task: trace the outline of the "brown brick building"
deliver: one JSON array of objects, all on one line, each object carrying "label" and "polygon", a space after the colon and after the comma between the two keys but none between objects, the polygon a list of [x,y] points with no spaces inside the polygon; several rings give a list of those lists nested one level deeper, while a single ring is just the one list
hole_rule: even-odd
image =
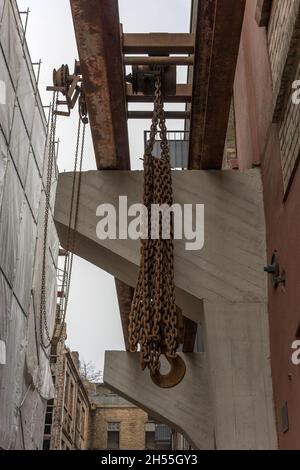
[{"label": "brown brick building", "polygon": [[159,423],[142,410],[106,388],[103,384],[97,384],[94,388],[94,392],[89,395],[92,402],[89,425],[89,449],[119,449],[130,450],[157,449],[166,450],[183,446],[188,449],[188,445],[181,436],[173,431],[167,426]]},{"label": "brown brick building", "polygon": [[66,324],[61,331],[62,324],[57,323],[51,353],[51,367],[53,380],[55,387],[55,398],[48,401],[45,421],[44,442],[43,446],[44,450],[92,450],[115,449],[131,450],[156,449],[189,448],[189,445],[181,435],[171,430],[168,426],[158,423],[145,412],[108,389],[102,383],[96,384],[90,383],[81,376],[79,356],[77,352],[72,352],[65,346],[66,334]]},{"label": "brown brick building", "polygon": [[86,387],[80,375],[78,353],[72,352],[65,346],[66,332],[66,326],[63,327],[63,331],[61,336],[61,324],[57,324],[51,351],[51,367],[53,380],[55,388],[55,397],[48,401],[45,421],[44,442],[43,446],[44,450],[71,450],[75,449],[82,450],[87,448],[88,444],[88,425],[89,419],[90,403]]}]

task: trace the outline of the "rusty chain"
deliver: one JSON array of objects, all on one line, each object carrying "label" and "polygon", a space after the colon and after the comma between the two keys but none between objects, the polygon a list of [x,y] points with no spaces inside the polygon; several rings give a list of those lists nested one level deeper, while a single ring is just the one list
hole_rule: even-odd
[{"label": "rusty chain", "polygon": [[[67,238],[67,242],[66,251],[71,254],[69,269],[67,276],[67,257],[65,257],[63,274],[62,291],[66,294],[64,309],[62,308],[63,298],[60,298],[59,309],[64,311],[60,331],[58,335],[59,342],[63,334],[69,295],[73,262],[73,253],[75,245],[75,236],[78,219],[80,190],[84,150],[87,119],[86,115],[87,111],[82,106],[82,102],[79,102],[79,115],[75,155],[70,211]],[[57,116],[57,104],[58,92],[53,92],[53,98],[49,138],[48,162],[45,192],[45,202],[44,225],[41,288],[40,313],[40,341],[43,348],[48,349],[52,342],[47,321],[46,306],[46,272],[49,217],[53,168],[55,157],[55,143]],[[79,159],[79,164],[77,190],[76,195],[76,178]],[[72,225],[73,213],[74,211],[74,221]],[[82,122],[83,124],[83,130],[81,134]],[[44,340],[45,333],[47,344]],[[74,210],[74,203],[75,205],[75,213]]]},{"label": "rusty chain", "polygon": [[[170,158],[162,90],[161,73],[158,69],[155,82],[154,111],[150,131],[150,137],[146,147],[144,158],[144,189],[143,202],[147,209],[147,215],[146,226],[148,231],[141,244],[141,263],[129,319],[129,337],[130,349],[133,353],[140,348],[140,359],[142,369],[148,368],[152,379],[158,386],[171,387],[182,381],[185,371],[185,365],[177,354],[178,340],[177,313],[175,301],[173,238],[174,226],[173,214],[167,213],[163,211],[159,213],[159,217],[151,217],[151,208],[153,204],[172,206],[173,200]],[[177,371],[173,370],[168,376],[160,376],[161,363],[160,358],[163,353],[171,365],[176,365]],[[157,133],[160,137],[161,158],[157,158],[152,155]],[[170,235],[168,239],[163,238],[162,229],[165,222],[170,225]],[[159,236],[156,240],[151,236],[152,230],[158,229]],[[168,377],[163,386],[160,377]]]},{"label": "rusty chain", "polygon": [[[57,109],[57,101],[58,93],[54,91],[53,96],[51,118],[48,147],[49,146],[48,154],[47,171],[45,191],[45,204],[44,223],[43,246],[42,264],[41,287],[40,312],[40,338],[41,344],[45,350],[51,345],[52,338],[51,340],[47,319],[46,306],[47,306],[46,293],[46,275],[47,253],[48,228],[49,224],[49,215],[51,194],[51,190],[53,171],[53,165],[55,157],[55,141],[57,117],[55,112]],[[44,336],[44,332],[45,330],[47,344],[45,343]]]}]

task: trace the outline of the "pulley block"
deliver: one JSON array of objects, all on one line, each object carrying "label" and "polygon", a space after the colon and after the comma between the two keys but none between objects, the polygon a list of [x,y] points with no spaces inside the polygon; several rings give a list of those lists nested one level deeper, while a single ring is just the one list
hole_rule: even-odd
[{"label": "pulley block", "polygon": [[85,103],[85,97],[80,68],[80,62],[75,59],[74,69],[74,73],[70,74],[68,65],[64,64],[58,69],[54,69],[53,74],[53,86],[47,87],[47,91],[53,91],[61,93],[65,98],[65,100],[57,100],[57,106],[66,106],[68,111],[57,110],[54,114],[65,116],[70,116],[70,112],[74,107],[77,101],[79,102],[79,113],[83,123],[88,124],[86,101]]},{"label": "pulley block", "polygon": [[134,94],[142,93],[144,95],[149,96],[154,95],[155,89],[155,83],[158,73],[161,77],[162,87],[161,89],[163,97],[172,95],[176,95],[176,66],[161,66],[145,65],[141,66],[132,66],[132,73],[126,76],[126,81],[132,85],[132,89]]}]

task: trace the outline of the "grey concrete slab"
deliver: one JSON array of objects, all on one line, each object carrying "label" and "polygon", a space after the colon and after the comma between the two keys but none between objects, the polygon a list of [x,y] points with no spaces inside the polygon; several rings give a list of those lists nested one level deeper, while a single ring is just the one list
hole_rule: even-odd
[{"label": "grey concrete slab", "polygon": [[197,449],[214,449],[213,421],[210,397],[209,382],[205,354],[197,353],[181,354],[187,366],[187,372],[182,382],[172,389],[162,389],[153,384],[148,371],[142,371],[140,367],[139,354],[119,351],[107,351],[105,357],[104,380],[105,384],[120,395],[143,409],[152,416],[184,434]]}]

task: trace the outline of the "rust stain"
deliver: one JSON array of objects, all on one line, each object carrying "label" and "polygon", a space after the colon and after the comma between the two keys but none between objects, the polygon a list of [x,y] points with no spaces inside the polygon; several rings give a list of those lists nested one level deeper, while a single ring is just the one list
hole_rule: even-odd
[{"label": "rust stain", "polygon": [[126,111],[126,104],[123,77],[123,71],[119,27],[118,1],[114,0],[70,0],[83,79],[96,159],[98,169],[129,169],[129,150]]},{"label": "rust stain", "polygon": [[224,1],[208,0],[204,2],[199,2],[197,16],[193,89],[191,127],[189,169],[220,169],[222,165],[224,147],[231,102],[235,72],[242,28],[245,5],[245,0],[228,0]]}]

